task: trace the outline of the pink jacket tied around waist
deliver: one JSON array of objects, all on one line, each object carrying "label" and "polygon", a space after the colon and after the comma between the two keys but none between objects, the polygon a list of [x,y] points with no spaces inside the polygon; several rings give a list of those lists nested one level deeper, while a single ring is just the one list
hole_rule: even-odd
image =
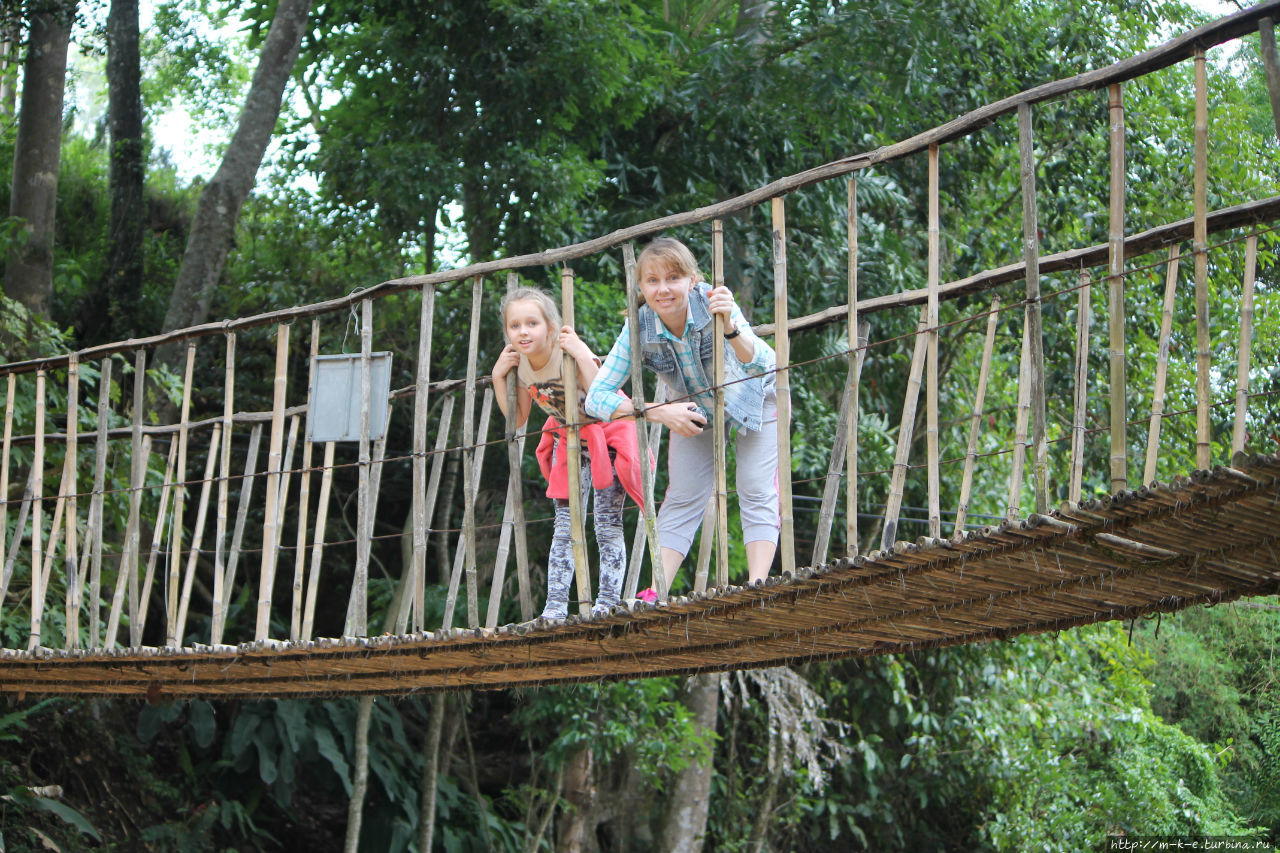
[{"label": "pink jacket tied around waist", "polygon": [[[614,473],[629,496],[643,509],[643,497],[636,424],[634,420],[623,419],[589,424],[580,427],[580,437],[593,462],[591,468],[593,489],[605,489],[612,483]],[[536,453],[540,469],[548,484],[546,497],[556,499],[569,499],[567,453],[554,454],[556,442],[562,442],[567,450],[567,431],[554,417],[548,417]],[[601,462],[609,459],[610,449],[617,454],[612,467]],[[649,452],[651,472],[656,466],[652,452]]]}]

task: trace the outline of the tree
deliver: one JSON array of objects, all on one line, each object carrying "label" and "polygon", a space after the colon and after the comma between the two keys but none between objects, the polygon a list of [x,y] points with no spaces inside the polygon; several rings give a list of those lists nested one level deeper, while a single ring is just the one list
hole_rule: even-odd
[{"label": "tree", "polygon": [[29,39],[25,64],[18,132],[15,148],[9,215],[25,221],[26,241],[15,248],[6,265],[5,292],[36,314],[46,315],[52,293],[54,229],[61,144],[63,96],[71,22],[75,9],[75,2],[55,2],[31,7],[29,21]]},{"label": "tree", "polygon": [[198,324],[207,319],[210,302],[232,245],[239,212],[254,184],[255,177],[279,116],[284,89],[296,61],[311,5],[310,0],[280,0],[259,54],[259,60],[233,136],[218,169],[201,194],[191,231],[164,322],[166,330]]}]

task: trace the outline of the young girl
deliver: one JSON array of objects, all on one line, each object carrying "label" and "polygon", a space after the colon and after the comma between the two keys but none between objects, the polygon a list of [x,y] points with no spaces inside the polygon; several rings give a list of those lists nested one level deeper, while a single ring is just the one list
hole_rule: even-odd
[{"label": "young girl", "polygon": [[[668,452],[669,486],[656,520],[668,590],[691,545],[713,486],[713,429],[736,427],[736,481],[750,581],[767,578],[776,549],[780,527],[778,488],[777,427],[773,350],[753,333],[726,286],[713,289],[703,280],[691,251],[677,239],[659,237],[643,249],[636,263],[641,302],[638,316],[642,363],[666,383],[668,404],[646,406],[643,417],[666,425],[672,433]],[[634,414],[630,400],[618,391],[629,375],[632,356],[629,327],[625,325],[591,385],[586,402],[587,413],[605,420]],[[725,316],[725,424],[709,424],[714,405],[712,357],[714,342],[713,313]]]},{"label": "young girl", "polygon": [[[507,343],[492,369],[495,398],[503,412],[507,412],[507,377],[514,369],[517,385],[517,425],[525,424],[533,401],[549,416],[537,452],[540,468],[548,483],[547,496],[553,499],[555,514],[553,539],[548,561],[548,595],[542,618],[562,619],[568,615],[569,591],[575,575],[571,539],[566,431],[562,425],[572,420],[581,424],[581,487],[584,511],[588,505],[588,489],[594,487],[594,526],[599,554],[599,592],[591,613],[602,614],[618,603],[625,569],[625,548],[622,517],[625,491],[642,505],[637,441],[634,422],[603,424],[587,416],[581,404],[598,368],[598,359],[570,326],[562,326],[557,304],[544,292],[535,288],[518,288],[504,298],[501,309]],[[563,352],[574,358],[580,396],[571,409],[566,403],[563,375]]]}]

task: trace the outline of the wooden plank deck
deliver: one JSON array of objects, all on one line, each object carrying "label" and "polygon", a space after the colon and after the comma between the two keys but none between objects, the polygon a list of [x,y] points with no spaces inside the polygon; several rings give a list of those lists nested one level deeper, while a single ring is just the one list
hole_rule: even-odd
[{"label": "wooden plank deck", "polygon": [[1232,465],[1061,508],[1050,515],[978,530],[958,539],[914,543],[770,580],[762,586],[709,591],[705,596],[673,599],[666,607],[637,603],[598,618],[372,638],[321,639],[300,644],[270,641],[219,647],[118,649],[110,653],[43,649],[0,653],[0,692],[15,694],[121,696],[149,698],[330,696],[508,688],[726,670],[913,651],[939,646],[989,641],[1280,591],[1280,455],[1237,457]]}]

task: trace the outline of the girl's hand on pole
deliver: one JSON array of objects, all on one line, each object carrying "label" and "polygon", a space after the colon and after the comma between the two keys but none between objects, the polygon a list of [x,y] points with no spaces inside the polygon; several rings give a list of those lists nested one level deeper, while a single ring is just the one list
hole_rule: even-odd
[{"label": "girl's hand on pole", "polygon": [[593,354],[571,326],[565,325],[561,329],[558,339],[558,343],[562,351],[566,353],[575,359],[593,359]]},{"label": "girl's hand on pole", "polygon": [[492,376],[495,381],[503,379],[510,371],[518,367],[520,358],[519,354],[515,349],[513,345],[508,344],[503,349],[493,367],[492,372]]}]

